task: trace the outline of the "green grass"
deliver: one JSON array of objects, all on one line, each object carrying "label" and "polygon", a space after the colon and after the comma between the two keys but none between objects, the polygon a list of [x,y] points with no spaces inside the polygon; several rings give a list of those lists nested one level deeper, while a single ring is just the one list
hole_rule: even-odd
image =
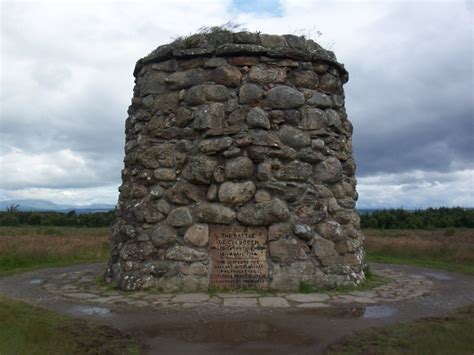
[{"label": "green grass", "polygon": [[472,305],[460,310],[454,314],[446,317],[438,317],[426,318],[412,322],[383,327],[371,328],[356,333],[330,346],[327,354],[447,354],[467,354],[472,355],[474,351],[474,305]]},{"label": "green grass", "polygon": [[456,272],[474,275],[474,265],[470,264],[455,263],[451,261],[437,259],[433,259],[429,257],[425,257],[419,256],[415,258],[410,256],[392,255],[387,255],[379,253],[374,253],[368,252],[367,259],[370,262],[390,263],[395,264],[410,265],[431,268],[438,269],[442,269],[448,271]]},{"label": "green grass", "polygon": [[62,266],[74,264],[97,262],[107,260],[109,253],[109,228],[84,228],[62,227],[0,227],[0,276],[12,275],[16,273],[34,270],[40,268]]},{"label": "green grass", "polygon": [[423,230],[363,230],[367,237],[365,244],[368,257],[368,261],[404,264],[441,269],[474,275],[474,230],[465,228],[451,229]]},{"label": "green grass", "polygon": [[139,349],[136,343],[130,336],[112,328],[102,325],[96,325],[88,321],[68,317],[1,296],[0,297],[0,354],[4,355],[27,354],[139,354]]},{"label": "green grass", "polygon": [[331,288],[319,288],[304,282],[300,282],[299,287],[299,293],[319,293],[338,294],[342,294],[351,292],[356,290],[361,291],[369,290],[383,285],[390,281],[387,278],[374,274],[369,270],[366,274],[366,279],[359,286],[351,287],[347,287],[339,286]]},{"label": "green grass", "polygon": [[229,288],[208,288],[207,293],[212,296],[217,294],[218,293],[248,293],[257,294],[261,296],[272,295],[273,295],[277,292],[274,290],[267,289],[247,288],[233,288],[235,289]]},{"label": "green grass", "polygon": [[107,291],[111,291],[116,289],[113,284],[109,284],[105,282],[104,273],[102,273],[96,278],[96,282],[97,284],[102,290]]},{"label": "green grass", "polygon": [[231,21],[229,21],[224,24],[219,26],[203,26],[195,33],[176,37],[171,44],[176,48],[182,49],[186,49],[198,47],[206,43],[209,36],[214,35],[220,33],[232,33],[242,29],[240,24],[234,23]]}]

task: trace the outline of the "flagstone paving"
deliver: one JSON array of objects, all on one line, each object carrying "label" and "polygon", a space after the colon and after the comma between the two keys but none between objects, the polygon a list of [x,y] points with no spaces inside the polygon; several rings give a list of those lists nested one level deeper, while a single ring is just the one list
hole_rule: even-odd
[{"label": "flagstone paving", "polygon": [[427,294],[433,289],[433,283],[427,277],[417,274],[395,271],[389,268],[383,268],[376,271],[376,274],[387,279],[387,283],[369,290],[344,292],[300,293],[249,293],[223,292],[214,294],[206,293],[164,293],[149,291],[133,292],[124,292],[112,289],[99,285],[97,270],[92,269],[52,275],[49,279],[42,280],[41,287],[52,294],[85,302],[108,304],[130,305],[138,307],[149,307],[154,309],[183,307],[187,308],[199,306],[253,308],[257,307],[268,308],[322,308],[346,304],[363,304],[367,305],[405,300]]},{"label": "flagstone paving", "polygon": [[57,312],[94,321],[114,327],[135,337],[144,354],[180,354],[227,355],[239,353],[284,355],[291,354],[325,354],[329,345],[354,332],[371,327],[411,321],[426,317],[441,317],[474,302],[474,276],[405,265],[370,264],[374,273],[388,279],[386,283],[374,288],[362,288],[340,292],[301,293],[289,292],[200,292],[196,293],[124,292],[100,285],[97,280],[105,268],[105,263],[97,263],[39,270],[0,279],[0,294]]}]

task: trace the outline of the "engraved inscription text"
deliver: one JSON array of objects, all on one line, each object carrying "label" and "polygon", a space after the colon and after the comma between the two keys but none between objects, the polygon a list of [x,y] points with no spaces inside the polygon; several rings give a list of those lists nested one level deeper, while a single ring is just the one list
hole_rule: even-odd
[{"label": "engraved inscription text", "polygon": [[266,261],[267,249],[267,228],[253,228],[237,226],[223,226],[213,225],[210,230],[210,239],[209,243],[210,251],[210,275],[209,286],[215,288],[267,288],[268,266]]}]

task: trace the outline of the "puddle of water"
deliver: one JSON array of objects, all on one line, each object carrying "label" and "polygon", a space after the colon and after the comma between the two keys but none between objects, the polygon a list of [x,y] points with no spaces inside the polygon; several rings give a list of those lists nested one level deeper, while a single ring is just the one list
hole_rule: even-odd
[{"label": "puddle of water", "polygon": [[87,306],[78,305],[71,308],[71,312],[74,314],[80,314],[94,316],[108,316],[111,314],[111,310],[103,307]]},{"label": "puddle of water", "polygon": [[242,344],[242,343],[266,341],[276,344],[295,345],[310,345],[315,341],[311,337],[295,330],[283,328],[276,326],[270,322],[255,320],[251,321],[217,321],[200,323],[199,326],[182,324],[168,324],[149,327],[144,330],[148,337],[163,337],[170,336],[182,340],[190,342],[209,343]]},{"label": "puddle of water", "polygon": [[365,311],[364,307],[358,306],[336,306],[338,307],[323,308],[309,309],[305,309],[297,312],[304,315],[313,316],[319,316],[335,318],[360,318],[364,315],[364,311]]},{"label": "puddle of water", "polygon": [[372,319],[387,318],[392,316],[396,312],[395,308],[389,307],[390,306],[385,306],[381,305],[383,306],[366,306],[364,313],[362,317],[362,318],[367,319]]},{"label": "puddle of water", "polygon": [[33,279],[29,281],[29,284],[36,285],[38,285],[44,282],[44,280],[42,279]]},{"label": "puddle of water", "polygon": [[438,280],[451,280],[452,278],[452,277],[444,273],[440,272],[436,272],[432,271],[434,272],[424,272],[423,275],[434,278]]}]

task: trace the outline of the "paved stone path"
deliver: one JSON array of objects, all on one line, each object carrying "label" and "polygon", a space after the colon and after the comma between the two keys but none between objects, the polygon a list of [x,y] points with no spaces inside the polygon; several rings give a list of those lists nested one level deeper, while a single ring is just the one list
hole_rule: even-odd
[{"label": "paved stone path", "polygon": [[252,308],[258,307],[269,308],[323,308],[345,304],[373,304],[399,301],[416,297],[429,293],[434,284],[426,276],[395,271],[389,268],[382,268],[374,273],[387,279],[387,284],[365,291],[355,291],[347,293],[273,293],[218,293],[214,294],[202,293],[185,293],[181,294],[148,292],[125,292],[109,289],[99,285],[98,280],[100,276],[99,270],[91,269],[58,274],[47,279],[39,280],[41,287],[50,293],[64,297],[85,302],[107,304],[126,305],[159,309],[168,308],[186,308],[207,306],[212,307],[229,307]]},{"label": "paved stone path", "polygon": [[156,354],[231,355],[242,354],[251,355],[324,354],[328,345],[353,332],[371,327],[410,321],[425,317],[446,315],[463,306],[474,303],[474,276],[404,265],[370,264],[374,272],[389,279],[388,284],[369,290],[335,294],[331,292],[306,294],[291,293],[259,294],[242,293],[194,294],[168,294],[144,292],[132,293],[121,292],[100,287],[97,280],[106,265],[102,263],[39,270],[0,279],[0,293],[57,312],[87,319],[114,327],[132,335],[140,345],[142,354]]}]

